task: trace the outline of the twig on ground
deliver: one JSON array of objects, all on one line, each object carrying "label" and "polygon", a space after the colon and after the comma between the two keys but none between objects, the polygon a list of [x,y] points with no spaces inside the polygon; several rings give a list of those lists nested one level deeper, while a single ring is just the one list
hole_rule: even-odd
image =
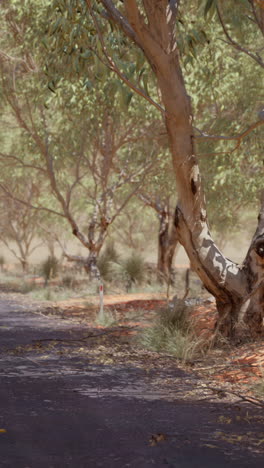
[{"label": "twig on ground", "polygon": [[205,388],[207,388],[213,391],[214,392],[221,394],[230,393],[228,394],[234,395],[241,399],[241,400],[254,405],[260,407],[264,408],[264,402],[261,400],[257,398],[253,397],[247,397],[237,392],[236,392],[222,388],[208,386]]},{"label": "twig on ground", "polygon": [[119,331],[121,332],[127,329],[128,330],[133,329],[139,327],[136,325],[134,326],[125,326],[119,327],[115,329],[110,330],[106,330],[100,333],[87,335],[79,339],[63,339],[57,338],[37,339],[32,341],[35,342],[39,343],[43,342],[52,342],[50,341],[57,342],[82,342],[90,338],[96,338],[104,335],[111,334],[115,333]]}]

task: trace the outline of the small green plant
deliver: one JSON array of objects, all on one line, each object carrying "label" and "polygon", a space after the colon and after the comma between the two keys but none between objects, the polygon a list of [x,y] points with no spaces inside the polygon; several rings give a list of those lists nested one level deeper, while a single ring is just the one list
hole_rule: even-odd
[{"label": "small green plant", "polygon": [[145,348],[159,352],[164,352],[175,355],[178,358],[184,361],[192,359],[202,351],[201,341],[196,337],[194,332],[191,318],[192,308],[186,305],[184,301],[180,299],[174,299],[173,303],[169,305],[165,308],[160,310],[160,314],[153,327],[144,330],[140,337],[140,342]]},{"label": "small green plant", "polygon": [[46,287],[50,279],[55,277],[57,275],[59,267],[59,263],[56,257],[50,256],[42,263],[41,268],[41,272],[44,277],[45,281],[45,285]]},{"label": "small green plant", "polygon": [[4,269],[5,259],[3,255],[0,255],[0,267],[2,273]]}]

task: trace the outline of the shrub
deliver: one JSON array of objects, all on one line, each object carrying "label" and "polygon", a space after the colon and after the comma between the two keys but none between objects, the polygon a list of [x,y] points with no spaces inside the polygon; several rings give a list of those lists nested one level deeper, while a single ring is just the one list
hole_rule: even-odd
[{"label": "shrub", "polygon": [[27,282],[23,282],[20,288],[20,292],[23,294],[27,294],[31,292],[36,289],[36,285],[32,282],[33,283]]},{"label": "shrub", "polygon": [[185,300],[177,299],[165,308],[160,310],[160,314],[153,327],[147,329],[141,334],[140,341],[145,348],[159,352],[165,352],[172,354],[176,357],[185,361],[193,358],[201,352],[202,348],[202,341],[197,339],[193,330],[191,316],[192,308],[186,305]]},{"label": "shrub", "polygon": [[56,257],[50,256],[42,263],[41,268],[41,272],[45,279],[45,283],[47,286],[48,281],[52,278],[53,278],[57,275],[59,267],[59,263]]},{"label": "shrub", "polygon": [[126,280],[128,289],[131,288],[132,284],[135,283],[142,283],[143,279],[144,279],[145,267],[144,261],[142,257],[138,254],[135,253],[123,261],[122,266],[123,273]]},{"label": "shrub", "polygon": [[101,255],[99,257],[97,264],[100,274],[103,279],[107,281],[111,281],[112,277],[111,272],[111,264],[114,263],[118,263],[119,257],[118,253],[115,247],[114,242],[110,241],[109,241]]}]

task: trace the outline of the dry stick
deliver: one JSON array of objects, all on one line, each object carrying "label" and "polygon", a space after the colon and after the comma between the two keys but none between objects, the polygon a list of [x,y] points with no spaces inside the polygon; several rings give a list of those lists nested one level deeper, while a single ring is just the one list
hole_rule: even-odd
[{"label": "dry stick", "polygon": [[207,388],[213,391],[221,393],[228,393],[234,395],[238,397],[243,401],[253,404],[259,407],[263,407],[264,409],[264,402],[254,397],[246,397],[242,395],[239,393],[221,388],[220,388],[208,386],[205,388]]}]

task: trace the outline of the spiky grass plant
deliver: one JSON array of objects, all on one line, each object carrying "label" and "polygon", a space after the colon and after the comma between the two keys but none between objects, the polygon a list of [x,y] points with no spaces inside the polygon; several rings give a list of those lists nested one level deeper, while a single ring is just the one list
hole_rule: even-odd
[{"label": "spiky grass plant", "polygon": [[176,357],[184,361],[192,360],[195,357],[202,351],[202,341],[195,336],[191,316],[192,308],[186,305],[185,301],[178,299],[171,304],[160,310],[160,313],[153,327],[147,329],[141,334],[140,341],[141,345],[147,349],[158,352],[163,352],[174,355]]},{"label": "spiky grass plant", "polygon": [[143,282],[144,278],[145,270],[145,266],[143,258],[139,255],[139,254],[135,253],[125,259],[122,263],[122,270],[127,287],[127,290],[131,288],[133,284],[140,284]]},{"label": "spiky grass plant", "polygon": [[57,258],[52,256],[49,256],[41,265],[41,272],[44,277],[45,281],[45,285],[46,287],[50,279],[55,277],[57,275],[59,268],[59,263]]},{"label": "spiky grass plant", "polygon": [[106,244],[106,246],[99,258],[97,262],[98,269],[99,269],[101,277],[102,278],[106,281],[111,281],[112,277],[111,272],[111,264],[114,263],[118,263],[119,257],[118,253],[115,247],[114,242],[110,241]]}]

